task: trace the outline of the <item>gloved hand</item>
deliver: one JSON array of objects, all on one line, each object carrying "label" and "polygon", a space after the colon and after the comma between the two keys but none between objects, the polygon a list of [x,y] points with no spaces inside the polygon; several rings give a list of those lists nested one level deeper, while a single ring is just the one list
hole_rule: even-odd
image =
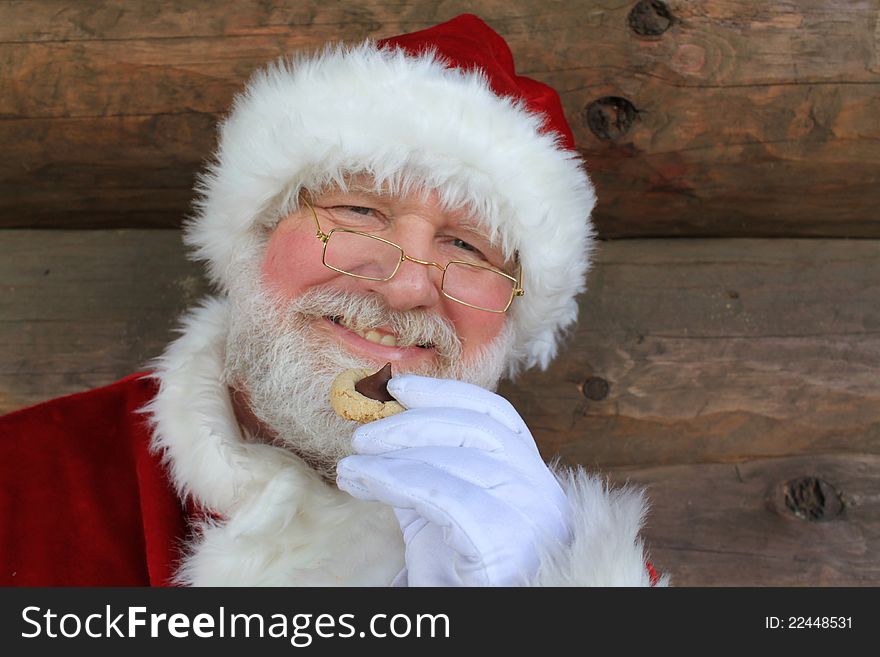
[{"label": "gloved hand", "polygon": [[458,381],[403,375],[392,378],[387,390],[407,408],[405,412],[361,426],[354,432],[353,445],[358,454],[341,460],[337,468],[339,488],[360,499],[384,502],[393,507],[404,536],[408,586],[504,586],[525,584],[538,569],[539,546],[554,542],[569,543],[569,502],[556,479],[544,463],[528,429],[509,401],[480,387]]}]

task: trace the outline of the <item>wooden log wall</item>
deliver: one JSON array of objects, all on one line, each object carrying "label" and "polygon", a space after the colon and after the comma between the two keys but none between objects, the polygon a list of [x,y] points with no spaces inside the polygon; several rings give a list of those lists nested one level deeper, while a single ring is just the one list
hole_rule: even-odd
[{"label": "wooden log wall", "polygon": [[466,11],[477,12],[509,41],[521,71],[557,87],[599,192],[596,220],[602,237],[669,236],[880,236],[877,206],[880,175],[880,0],[723,1],[719,0],[579,0],[536,3],[532,0],[316,2],[267,3],[256,0],[170,0],[166,2],[45,0],[40,2],[0,1],[0,146],[0,227],[175,227],[188,211],[194,175],[214,146],[214,125],[252,69],[295,49],[316,47],[330,39],[353,41],[419,29]]},{"label": "wooden log wall", "polygon": [[190,205],[194,176],[214,147],[216,122],[253,69],[293,49],[317,47],[330,39],[353,41],[419,29],[467,11],[478,13],[510,42],[521,71],[557,87],[600,196],[595,218],[602,237],[634,239],[602,241],[581,310],[581,324],[552,369],[503,385],[502,392],[521,410],[544,455],[606,473],[613,483],[646,485],[653,505],[645,533],[655,565],[680,585],[880,585],[880,193],[880,0],[666,0],[548,0],[289,2],[170,0],[165,2],[44,0],[0,2],[0,242],[0,413],[109,382],[148,365],[173,335],[176,317],[208,291],[198,267],[184,259],[178,228]]}]

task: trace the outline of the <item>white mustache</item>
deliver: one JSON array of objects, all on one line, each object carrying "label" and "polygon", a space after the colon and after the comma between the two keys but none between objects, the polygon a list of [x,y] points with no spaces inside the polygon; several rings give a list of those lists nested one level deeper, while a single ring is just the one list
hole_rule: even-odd
[{"label": "white mustache", "polygon": [[435,349],[438,359],[451,363],[457,362],[461,355],[462,345],[453,325],[450,321],[431,311],[421,310],[398,311],[388,308],[380,296],[360,294],[331,288],[319,287],[307,291],[295,299],[285,302],[282,308],[285,318],[304,317],[315,317],[344,318],[346,327],[361,332],[379,328],[390,329],[396,336],[399,345],[429,345]]}]

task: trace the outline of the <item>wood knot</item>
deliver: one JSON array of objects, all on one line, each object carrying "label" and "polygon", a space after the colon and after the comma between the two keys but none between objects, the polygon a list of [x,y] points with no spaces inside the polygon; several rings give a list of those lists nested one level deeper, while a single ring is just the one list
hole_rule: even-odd
[{"label": "wood knot", "polygon": [[629,131],[638,116],[638,111],[630,101],[624,98],[615,96],[605,96],[594,101],[586,107],[586,123],[589,128],[599,139],[608,140],[617,140]]},{"label": "wood knot", "polygon": [[786,509],[799,519],[813,522],[830,520],[839,515],[843,508],[843,503],[840,496],[833,486],[822,480],[814,477],[803,477],[783,483],[784,504]]},{"label": "wood knot", "polygon": [[641,0],[632,9],[628,15],[627,22],[633,31],[642,36],[657,36],[667,31],[674,21],[673,17],[667,5],[660,0]]},{"label": "wood knot", "polygon": [[593,376],[585,380],[581,387],[582,394],[588,399],[595,401],[600,401],[604,399],[608,396],[610,389],[609,383],[604,378]]}]

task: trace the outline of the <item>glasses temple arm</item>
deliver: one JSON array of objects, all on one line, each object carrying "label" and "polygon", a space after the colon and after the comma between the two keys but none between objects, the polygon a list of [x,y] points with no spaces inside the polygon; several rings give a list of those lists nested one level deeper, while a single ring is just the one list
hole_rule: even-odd
[{"label": "glasses temple arm", "polygon": [[321,228],[318,220],[316,211],[311,204],[307,201],[303,199],[303,204],[308,207],[312,214],[315,223],[316,229],[316,237],[326,244],[329,238],[329,234],[324,233]]}]

